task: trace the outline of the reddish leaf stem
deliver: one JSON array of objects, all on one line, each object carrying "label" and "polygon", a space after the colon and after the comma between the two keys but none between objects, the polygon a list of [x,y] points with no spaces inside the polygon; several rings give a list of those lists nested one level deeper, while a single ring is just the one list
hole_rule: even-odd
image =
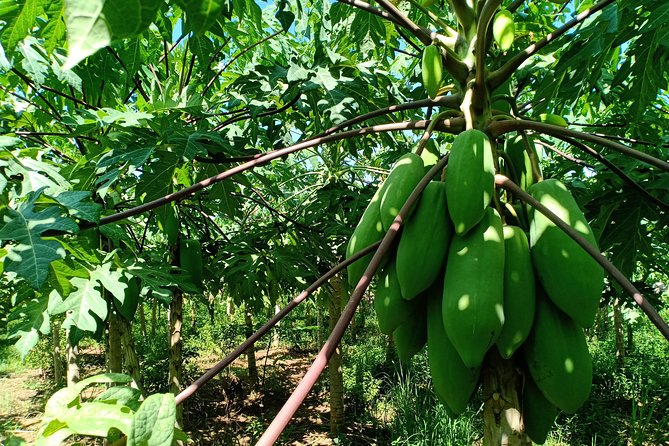
[{"label": "reddish leaf stem", "polygon": [[545,123],[527,120],[513,120],[509,119],[492,122],[486,131],[494,137],[513,131],[524,130],[532,130],[549,135],[564,140],[571,138],[582,140],[601,145],[637,159],[669,173],[669,163],[666,162],[646,153],[632,149],[622,144],[588,133],[576,131],[571,129]]},{"label": "reddish leaf stem", "polygon": [[547,208],[519,187],[508,178],[498,173],[495,177],[495,183],[500,186],[510,191],[516,196],[536,209],[543,214],[554,223],[576,242],[601,265],[608,274],[621,285],[625,292],[630,295],[649,319],[658,329],[663,336],[669,341],[669,326],[653,307],[625,276],[601,253],[582,236],[575,230]]},{"label": "reddish leaf stem", "polygon": [[363,275],[356,286],[343,312],[330,335],[307,372],[291,395],[258,442],[257,446],[273,445],[277,440],[306,397],[325,368],[330,358],[339,344],[347,327],[352,319],[357,308],[364,294],[384,255],[389,251],[405,217],[424,189],[434,176],[438,174],[446,165],[448,161],[448,154],[434,166],[430,170],[414,189],[390,227],[380,244]]},{"label": "reddish leaf stem", "polygon": [[289,304],[276,314],[260,328],[250,336],[232,352],[212,367],[192,384],[177,395],[175,399],[177,406],[193,394],[228,366],[251,346],[256,342],[303,301],[327,282],[331,278],[351,264],[378,248],[381,243],[380,241],[369,246],[340,263],[331,269],[325,274],[313,283],[305,290],[292,300]]}]

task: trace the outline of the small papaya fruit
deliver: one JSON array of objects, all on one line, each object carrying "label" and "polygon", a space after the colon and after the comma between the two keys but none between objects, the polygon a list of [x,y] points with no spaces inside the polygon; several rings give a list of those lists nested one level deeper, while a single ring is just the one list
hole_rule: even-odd
[{"label": "small papaya fruit", "polygon": [[422,158],[418,155],[414,153],[407,153],[400,157],[391,170],[388,176],[381,187],[379,208],[381,221],[384,232],[389,230],[395,218],[416,186],[425,175],[425,169]]},{"label": "small papaya fruit", "polygon": [[180,256],[180,266],[185,272],[191,276],[193,283],[199,287],[202,286],[203,276],[203,270],[201,246],[199,241],[195,239],[181,239],[179,252]]},{"label": "small papaya fruit", "polygon": [[554,125],[562,127],[569,127],[567,121],[561,116],[554,114],[543,113],[539,115],[540,122]]},{"label": "small papaya fruit", "polygon": [[492,32],[493,30],[493,38],[502,51],[506,51],[512,46],[515,35],[515,25],[512,13],[505,9],[501,9],[494,18]]},{"label": "small papaya fruit", "polygon": [[446,332],[465,365],[470,368],[480,366],[488,350],[496,342],[504,322],[504,238],[501,219],[497,211],[487,207],[480,223],[464,236],[455,236],[449,249],[444,279],[442,316]]},{"label": "small papaya fruit", "polygon": [[432,44],[424,47],[422,58],[422,77],[423,85],[427,92],[429,97],[433,99],[437,96],[443,77],[443,63],[440,48],[436,45]]},{"label": "small papaya fruit", "polygon": [[432,380],[437,396],[451,411],[454,417],[464,412],[471,397],[478,384],[480,371],[479,367],[472,368],[465,366],[455,348],[447,336],[443,323],[442,312],[442,302],[441,289],[443,289],[443,280],[437,280],[435,284],[437,291],[428,297],[427,325],[428,323],[427,341],[428,361]]},{"label": "small papaya fruit", "polygon": [[558,409],[546,399],[530,376],[526,374],[522,391],[522,413],[525,431],[532,441],[537,444],[544,444],[558,414]]},{"label": "small papaya fruit", "polygon": [[385,334],[389,335],[410,316],[412,308],[412,304],[402,298],[400,287],[397,279],[396,266],[396,262],[392,259],[380,272],[377,279],[374,298],[374,306],[380,331]]},{"label": "small papaya fruit", "polygon": [[[515,175],[515,180],[518,186],[526,191],[534,182],[533,166],[531,159],[526,150],[526,145],[521,134],[506,140],[504,150],[510,160],[513,171]],[[534,151],[535,159],[539,159],[534,146],[534,144],[530,144],[530,150]],[[541,174],[540,166],[536,165],[539,170],[539,174]]]},{"label": "small papaya fruit", "polygon": [[[532,259],[538,277],[551,300],[563,311],[582,327],[593,326],[604,285],[604,272],[601,266],[578,244],[540,212],[531,207],[528,212],[530,223],[530,243]],[[527,190],[531,195],[584,237],[596,248],[597,242],[593,232],[583,214],[568,189],[558,180],[550,179],[536,183]]]},{"label": "small papaya fruit", "polygon": [[427,323],[426,304],[425,299],[417,299],[409,303],[412,305],[410,312],[406,320],[399,325],[393,332],[393,340],[399,359],[403,362],[407,362],[425,346],[427,339]]},{"label": "small papaya fruit", "polygon": [[446,201],[445,183],[432,181],[425,188],[414,210],[404,226],[397,249],[396,260],[397,278],[403,297],[410,300],[429,287],[437,278],[443,267],[453,231],[448,212]]},{"label": "small papaya fruit", "polygon": [[505,255],[504,270],[504,310],[505,320],[499,337],[496,343],[498,350],[503,358],[507,359],[511,357],[516,350],[526,339],[531,329],[534,317],[536,297],[534,272],[529,247],[529,243],[524,231],[520,227],[504,225],[503,229],[504,235],[504,251]]},{"label": "small papaya fruit", "polygon": [[549,300],[539,286],[533,327],[523,347],[525,361],[532,378],[547,400],[560,409],[568,413],[574,413],[589,397],[592,381],[592,362],[583,330],[569,317],[562,312]]},{"label": "small papaya fruit", "polygon": [[472,228],[483,218],[486,208],[491,202],[494,192],[494,180],[495,170],[491,144],[485,133],[475,129],[470,129],[459,134],[452,143],[448,165],[446,171],[446,189],[448,209],[457,235],[462,235]]}]

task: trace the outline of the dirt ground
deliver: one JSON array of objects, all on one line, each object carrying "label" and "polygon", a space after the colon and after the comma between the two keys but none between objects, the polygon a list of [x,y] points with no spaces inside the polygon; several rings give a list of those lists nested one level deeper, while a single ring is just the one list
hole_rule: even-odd
[{"label": "dirt ground", "polygon": [[[212,445],[231,446],[255,444],[289,396],[313,360],[315,353],[294,352],[283,349],[274,349],[269,351],[258,351],[256,355],[259,379],[258,386],[254,389],[249,386],[246,377],[246,358],[242,357],[233,363],[230,368],[214,379],[186,402],[184,409],[184,427],[194,445]],[[19,373],[0,375],[0,445],[15,444],[9,440],[12,436],[19,437],[31,444],[35,438],[44,404],[54,390],[51,384],[51,378],[36,368]],[[328,394],[323,385],[317,385],[290,423],[278,444],[295,446],[304,445],[338,445],[329,433],[329,417]],[[361,424],[352,419],[347,419],[341,436],[346,439],[344,444],[363,445],[376,445],[379,433],[373,426]],[[91,352],[86,355],[82,372],[86,376],[101,371],[104,360],[100,352]],[[198,360],[197,368],[204,372],[220,358],[208,358]]]}]

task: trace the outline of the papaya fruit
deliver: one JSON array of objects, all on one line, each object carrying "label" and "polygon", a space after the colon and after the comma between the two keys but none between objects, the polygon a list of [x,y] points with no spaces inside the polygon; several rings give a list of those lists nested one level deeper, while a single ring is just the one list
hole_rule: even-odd
[{"label": "papaya fruit", "polygon": [[539,115],[540,122],[554,125],[567,128],[568,124],[565,119],[561,116],[554,114],[543,113]]},{"label": "papaya fruit", "polygon": [[203,276],[203,270],[201,246],[199,241],[195,239],[181,239],[179,252],[180,256],[180,266],[186,273],[190,275],[193,283],[199,287],[202,286]]},{"label": "papaya fruit", "polygon": [[503,226],[504,238],[504,310],[505,320],[499,337],[496,343],[500,355],[508,360],[527,337],[531,329],[534,316],[536,297],[534,271],[527,237],[522,229],[516,226]]},{"label": "papaya fruit", "polygon": [[497,212],[491,208],[487,208],[480,223],[464,236],[455,236],[449,249],[444,279],[442,316],[446,333],[466,366],[471,368],[480,366],[488,349],[496,342],[504,322],[504,238],[501,219]]},{"label": "papaya fruit", "polygon": [[379,208],[381,221],[384,232],[389,230],[395,218],[416,186],[425,175],[424,165],[421,157],[414,153],[407,153],[399,158],[391,170],[388,176],[381,187]]},{"label": "papaya fruit", "polygon": [[422,79],[423,85],[427,92],[429,98],[433,99],[437,96],[443,77],[443,63],[440,48],[436,45],[432,44],[424,47],[422,58]]},{"label": "papaya fruit", "polygon": [[457,235],[463,235],[477,224],[483,217],[486,208],[490,203],[494,193],[494,180],[495,170],[491,144],[485,133],[475,129],[470,129],[459,134],[452,143],[448,165],[446,171],[446,189],[448,209]]},{"label": "papaya fruit", "polygon": [[443,267],[453,231],[446,205],[445,183],[433,181],[426,186],[414,210],[404,226],[396,253],[396,261],[397,279],[404,299],[410,300],[429,287],[437,278]]},{"label": "papaya fruit", "polygon": [[[530,244],[533,264],[538,277],[551,300],[563,311],[582,327],[589,327],[593,325],[604,285],[604,272],[601,266],[571,238],[540,212],[531,207],[528,211],[530,223]],[[534,184],[528,191],[531,195],[584,237],[597,249],[597,243],[594,234],[583,214],[568,189],[559,180],[551,179]]]},{"label": "papaya fruit", "polygon": [[121,302],[115,298],[113,299],[115,308],[120,315],[124,317],[127,321],[132,322],[140,301],[141,283],[139,278],[133,276],[128,279],[128,284],[125,290],[123,302]]},{"label": "papaya fruit", "polygon": [[535,444],[544,444],[548,434],[558,414],[558,409],[546,399],[531,377],[526,374],[522,394],[522,413],[525,430],[525,432]]},{"label": "papaya fruit", "polygon": [[416,299],[410,303],[412,308],[407,319],[403,322],[394,330],[392,335],[395,347],[400,361],[407,362],[425,346],[427,339],[427,320],[426,303],[424,299]]},{"label": "papaya fruit", "polygon": [[515,25],[512,13],[504,8],[497,13],[494,19],[492,28],[493,34],[493,38],[502,51],[506,51],[512,47],[515,35]]},{"label": "papaya fruit", "polygon": [[[347,245],[346,256],[348,258],[370,245],[382,239],[385,233],[380,218],[380,197],[382,186],[380,186],[374,194],[352,234]],[[347,271],[348,281],[351,288],[355,287],[362,277],[373,256],[372,252],[348,266]]]},{"label": "papaya fruit", "polygon": [[442,302],[441,289],[443,289],[443,280],[437,280],[434,285],[438,291],[429,295],[427,305],[427,343],[428,361],[433,384],[438,397],[450,410],[456,416],[464,412],[471,397],[478,384],[480,367],[472,368],[465,366],[462,360],[449,339],[444,328],[442,314]]},{"label": "papaya fruit", "polygon": [[400,287],[397,279],[396,266],[395,261],[391,260],[380,272],[377,279],[374,297],[374,307],[377,318],[380,332],[390,336],[394,330],[408,318],[412,310],[412,304],[402,298]]},{"label": "papaya fruit", "polygon": [[[504,149],[509,158],[514,175],[516,184],[524,190],[527,190],[534,182],[533,168],[531,159],[526,150],[526,145],[521,135],[507,139]],[[538,159],[534,145],[530,143],[530,150],[534,151],[535,159]],[[537,166],[538,170],[541,167]]]},{"label": "papaya fruit", "polygon": [[568,413],[575,413],[589,397],[592,381],[592,363],[583,329],[573,320],[562,312],[546,297],[544,292],[538,286],[536,309],[533,327],[524,345],[523,352],[528,369],[534,381],[548,401],[558,408]]}]

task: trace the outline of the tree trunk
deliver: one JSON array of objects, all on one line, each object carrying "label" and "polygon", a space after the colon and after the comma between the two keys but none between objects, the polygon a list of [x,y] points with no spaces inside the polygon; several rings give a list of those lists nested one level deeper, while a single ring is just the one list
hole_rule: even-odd
[{"label": "tree trunk", "polygon": [[[330,384],[330,434],[335,435],[340,434],[344,421],[344,397],[343,374],[342,363],[341,342],[330,359],[328,365]],[[341,304],[343,297],[343,288],[340,276],[334,276],[331,280],[332,293],[329,300],[329,327],[331,333],[341,315]]]},{"label": "tree trunk", "polygon": [[144,395],[145,394],[143,386],[138,357],[135,349],[134,340],[132,334],[132,328],[131,323],[122,317],[118,318],[120,332],[123,355],[124,369],[133,379],[137,389]]},{"label": "tree trunk", "polygon": [[324,317],[323,312],[324,302],[322,297],[322,293],[319,293],[319,296],[317,298],[317,321],[316,342],[316,346],[319,350],[324,342],[323,334],[324,328]]},{"label": "tree trunk", "polygon": [[151,336],[155,338],[157,319],[157,307],[158,303],[156,298],[154,297],[153,296],[152,302],[151,323]]},{"label": "tree trunk", "polygon": [[107,370],[112,373],[122,373],[122,358],[121,339],[118,316],[115,311],[111,311],[109,315],[108,326],[107,364]]},{"label": "tree trunk", "polygon": [[146,319],[145,315],[143,302],[140,301],[138,308],[140,320],[140,328],[142,336],[145,338],[147,337],[147,332]]},{"label": "tree trunk", "polygon": [[518,389],[522,389],[522,380],[523,376],[519,373],[511,360],[505,360],[501,358],[495,348],[492,348],[486,357],[482,371],[484,407],[484,433],[483,446],[531,446],[532,442],[524,432],[524,423],[522,418],[520,401]]},{"label": "tree trunk", "polygon": [[[279,328],[281,323],[282,322],[278,322],[275,326],[272,331],[272,341],[271,345],[273,348],[278,349],[280,340]],[[275,303],[274,310],[274,315],[278,314],[280,312],[281,308],[278,301]]]},{"label": "tree trunk", "polygon": [[208,305],[207,305],[209,317],[210,325],[213,326],[215,322],[215,295],[211,292],[208,297]]},{"label": "tree trunk", "polygon": [[[176,395],[181,391],[183,369],[182,364],[183,359],[182,352],[183,300],[183,292],[179,289],[175,289],[173,293],[172,300],[169,307],[169,349],[168,353],[169,373],[168,377],[169,383],[169,391]],[[181,427],[183,426],[182,405],[177,406],[177,424]]]},{"label": "tree trunk", "polygon": [[618,367],[622,367],[624,363],[625,353],[625,336],[622,312],[620,299],[616,297],[613,301],[613,315],[616,353],[616,362]]},{"label": "tree trunk", "polygon": [[67,386],[70,387],[80,380],[80,373],[78,363],[78,347],[71,344],[69,334],[69,332],[67,338],[68,338],[66,350],[67,364]]},{"label": "tree trunk", "polygon": [[57,387],[62,387],[63,383],[64,371],[64,366],[63,361],[61,356],[60,339],[60,323],[54,320],[52,323],[53,356],[54,382]]},{"label": "tree trunk", "polygon": [[386,341],[385,361],[385,365],[389,366],[395,361],[397,357],[396,352],[394,347],[394,343],[392,335],[386,335],[387,343]]},{"label": "tree trunk", "polygon": [[[258,385],[258,372],[255,354],[255,344],[253,344],[246,350],[248,370],[249,384],[254,388]],[[251,311],[247,304],[245,307],[245,333],[247,338],[252,335],[254,331]]]}]

